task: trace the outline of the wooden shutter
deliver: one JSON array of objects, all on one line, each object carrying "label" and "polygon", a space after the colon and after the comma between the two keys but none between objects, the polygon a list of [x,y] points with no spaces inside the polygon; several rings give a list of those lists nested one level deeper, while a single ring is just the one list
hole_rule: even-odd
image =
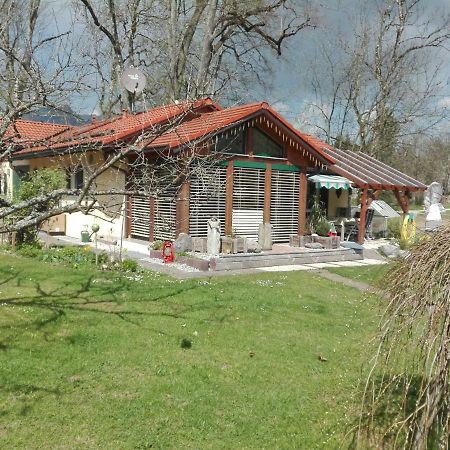
[{"label": "wooden shutter", "polygon": [[[131,196],[131,236],[135,238],[149,240],[150,232],[150,196]],[[143,182],[145,184],[145,167],[141,165],[142,166],[135,167],[131,175],[130,179],[131,189],[144,190]]]},{"label": "wooden shutter", "polygon": [[226,182],[227,176],[227,171],[226,167],[221,167],[212,169],[202,177],[191,180],[190,188],[189,219],[189,234],[194,237],[207,237],[207,221],[212,217],[216,217],[220,220],[222,233],[223,233],[225,222]]},{"label": "wooden shutter", "polygon": [[270,221],[272,225],[274,242],[289,242],[289,234],[297,234],[298,228],[299,185],[299,174],[296,172],[273,170],[271,181],[271,210]]},{"label": "wooden shutter", "polygon": [[176,232],[176,189],[174,188],[155,198],[154,236],[155,240],[174,240]]},{"label": "wooden shutter", "polygon": [[265,170],[254,168],[241,168],[239,167],[234,169],[233,191],[233,231],[236,235],[250,238],[257,239],[259,226],[263,221],[265,181]]},{"label": "wooden shutter", "polygon": [[131,201],[131,236],[140,239],[144,239],[148,240],[150,231],[150,201],[149,197],[141,196],[132,196]]}]

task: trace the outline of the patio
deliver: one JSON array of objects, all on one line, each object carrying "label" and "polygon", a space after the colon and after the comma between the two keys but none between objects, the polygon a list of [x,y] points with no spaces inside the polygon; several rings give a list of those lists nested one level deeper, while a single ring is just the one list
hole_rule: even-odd
[{"label": "patio", "polygon": [[[203,277],[207,274],[216,276],[225,275],[239,275],[253,273],[257,273],[261,271],[271,272],[280,271],[315,270],[333,267],[351,267],[383,264],[387,261],[373,249],[374,245],[371,241],[363,246],[364,251],[361,255],[349,248],[331,249],[311,249],[292,247],[286,244],[275,244],[272,250],[257,254],[253,253],[232,255],[222,255],[217,258],[213,258],[210,262],[208,271],[201,270],[185,263],[185,258],[180,258],[171,264],[165,264],[161,259],[150,257],[148,246],[137,239],[124,239],[122,243],[122,256],[136,260],[143,268],[166,274],[181,279]],[[40,238],[47,245],[76,245],[81,246],[86,244],[77,239],[65,236],[51,236],[41,232]],[[118,245],[99,240],[97,244],[98,250],[118,255],[119,251]],[[95,248],[95,244],[91,241],[90,246]],[[380,239],[379,244],[386,243]]]}]

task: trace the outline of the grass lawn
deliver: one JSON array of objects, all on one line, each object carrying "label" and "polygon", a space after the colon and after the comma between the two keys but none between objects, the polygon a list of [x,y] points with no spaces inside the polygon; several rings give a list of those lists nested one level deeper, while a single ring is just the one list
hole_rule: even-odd
[{"label": "grass lawn", "polygon": [[[368,355],[366,344],[374,333],[377,321],[377,299],[363,297],[359,291],[317,277],[310,273],[300,272],[181,281],[151,273],[140,276],[54,266],[29,259],[0,254],[0,448],[102,449],[167,448],[218,449],[223,448],[312,449],[335,448],[342,442],[358,403],[354,396],[363,361]],[[179,344],[183,338],[192,339],[192,349],[182,349]],[[319,354],[328,360],[320,362]]]},{"label": "grass lawn", "polygon": [[350,278],[356,280],[367,283],[367,284],[376,285],[383,277],[392,268],[392,264],[387,264],[383,265],[362,266],[354,267],[332,268],[326,269],[330,272],[335,273],[344,277]]}]

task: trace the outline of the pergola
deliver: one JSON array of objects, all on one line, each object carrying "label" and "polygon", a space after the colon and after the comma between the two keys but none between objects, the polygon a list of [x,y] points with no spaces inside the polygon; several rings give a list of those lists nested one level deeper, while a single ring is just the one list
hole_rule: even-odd
[{"label": "pergola", "polygon": [[336,161],[334,165],[328,166],[328,172],[336,174],[346,178],[352,182],[352,186],[358,188],[362,191],[361,200],[361,205],[360,222],[358,234],[358,243],[364,243],[366,212],[372,201],[376,199],[380,194],[382,190],[394,191],[393,192],[404,214],[408,213],[409,209],[409,193],[415,191],[423,191],[427,189],[426,185],[413,178],[374,158],[364,153],[337,149],[327,146],[322,148]]}]

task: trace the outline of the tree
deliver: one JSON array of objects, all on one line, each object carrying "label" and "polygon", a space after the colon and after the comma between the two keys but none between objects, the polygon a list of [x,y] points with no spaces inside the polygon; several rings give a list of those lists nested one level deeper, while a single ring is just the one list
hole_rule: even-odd
[{"label": "tree", "polygon": [[83,53],[83,58],[89,58],[91,66],[98,72],[97,85],[100,90],[100,105],[104,114],[108,116],[124,107],[131,108],[133,99],[125,94],[119,84],[120,75],[126,65],[139,65],[148,69],[149,81],[146,96],[157,102],[171,101],[204,96],[214,96],[232,88],[239,89],[245,72],[250,73],[261,80],[264,69],[268,63],[268,49],[280,56],[285,42],[304,28],[311,26],[311,18],[305,4],[286,0],[247,0],[239,2],[232,0],[194,0],[190,1],[172,0],[111,0],[105,3],[94,0],[77,0],[79,15],[86,23],[89,39],[93,36],[96,43],[94,51]]},{"label": "tree", "polygon": [[70,28],[59,31],[50,11],[46,9],[41,0],[5,0],[0,3],[0,113],[0,160],[7,156],[12,149],[3,138],[7,129],[13,124],[15,119],[39,106],[47,106],[57,108],[68,103],[68,97],[72,98],[83,85],[83,69],[72,61],[73,45]]},{"label": "tree", "polygon": [[[442,67],[438,64],[440,54],[450,39],[450,22],[448,13],[439,19],[427,17],[424,8],[426,3],[422,0],[382,0],[375,2],[367,2],[358,12],[352,21],[352,14],[348,12],[345,32],[337,33],[334,29],[330,31],[331,36],[326,38],[316,59],[320,61],[316,68],[312,68],[313,75],[312,79],[313,89],[316,94],[312,107],[320,114],[319,132],[330,142],[335,142],[337,136],[350,135],[362,150],[387,162],[391,162],[401,143],[431,129],[442,120],[444,111],[438,106],[436,95],[441,88]],[[353,34],[348,33],[348,22],[352,24]]]},{"label": "tree", "polygon": [[[160,150],[152,148],[149,156],[145,150],[152,145],[153,141],[165,133],[176,130],[179,125],[195,111],[196,103],[185,103],[167,109],[167,115],[172,114],[170,118],[165,117],[161,122],[150,125],[140,132],[131,133],[124,141],[117,140],[105,146],[87,131],[87,139],[80,139],[80,133],[73,137],[71,129],[66,135],[60,134],[54,139],[49,139],[45,145],[40,147],[41,151],[52,152],[52,158],[47,162],[64,170],[68,181],[74,180],[61,188],[47,182],[45,191],[32,189],[33,195],[21,195],[17,201],[4,199],[0,207],[0,232],[11,232],[34,228],[48,218],[64,213],[80,212],[88,214],[104,213],[111,219],[125,216],[125,196],[140,196],[148,199],[168,195],[175,196],[180,185],[194,177],[202,179],[223,157],[217,152],[203,152],[197,148],[196,143],[184,142],[182,151],[172,152],[164,148]],[[12,144],[14,151],[23,150],[24,142],[20,141]],[[35,181],[45,179],[38,169]],[[82,168],[82,179],[76,179],[80,168]],[[51,146],[55,144],[59,145],[57,152]],[[26,183],[26,193],[30,192]]]}]

